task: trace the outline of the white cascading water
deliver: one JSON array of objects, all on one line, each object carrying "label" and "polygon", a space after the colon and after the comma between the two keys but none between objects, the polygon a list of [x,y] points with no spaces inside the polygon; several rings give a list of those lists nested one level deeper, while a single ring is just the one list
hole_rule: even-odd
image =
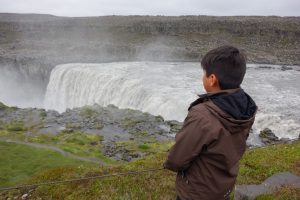
[{"label": "white cascading water", "polygon": [[[46,109],[53,109],[62,112],[67,108],[80,107],[86,105],[92,105],[96,103],[103,106],[113,104],[121,108],[129,108],[141,110],[156,115],[160,115],[169,120],[174,120],[183,121],[187,113],[187,108],[190,103],[197,98],[197,94],[200,94],[204,92],[202,84],[202,71],[199,63],[177,63],[155,62],[118,62],[114,63],[88,64],[67,64],[56,66],[51,73],[50,79],[45,97],[44,105]],[[259,65],[248,65],[247,72],[242,86],[246,92],[250,94],[256,102],[259,108],[256,121],[253,127],[255,134],[264,128],[270,128],[279,138],[297,138],[300,132],[300,91],[298,87],[300,80],[300,72],[295,70],[281,71],[280,66],[270,65],[265,68],[260,68]],[[249,139],[254,143],[257,138],[253,137]]]},{"label": "white cascading water", "polygon": [[[202,86],[199,84],[201,79],[201,71],[187,64],[156,63],[148,62],[134,62],[132,63],[116,63],[94,64],[72,64],[60,65],[53,69],[47,89],[44,107],[48,109],[54,109],[61,112],[68,108],[78,107],[86,105],[98,104],[105,106],[109,104],[113,104],[121,108],[129,108],[141,110],[156,115],[161,115],[167,119],[174,119],[182,121],[187,112],[185,107],[196,97],[196,93],[203,93]],[[185,67],[185,74],[182,74],[181,67]]]}]

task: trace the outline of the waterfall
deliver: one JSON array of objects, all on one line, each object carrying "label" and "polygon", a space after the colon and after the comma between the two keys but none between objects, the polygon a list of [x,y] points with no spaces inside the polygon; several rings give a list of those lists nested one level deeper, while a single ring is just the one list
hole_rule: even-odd
[{"label": "waterfall", "polygon": [[[174,63],[135,62],[127,63],[121,63],[85,64],[66,64],[55,67],[51,73],[49,83],[47,87],[44,104],[46,109],[54,109],[62,112],[67,108],[80,107],[86,105],[92,105],[96,103],[103,106],[113,104],[121,108],[129,108],[141,110],[156,115],[161,115],[165,118],[183,121],[184,118],[187,113],[187,105],[196,98],[196,93],[202,93],[203,91],[201,84],[201,72],[200,68],[190,67],[188,63],[184,66]],[[181,68],[184,68],[185,73],[183,76]]]},{"label": "waterfall", "polygon": [[[62,112],[67,108],[80,107],[86,105],[98,104],[104,106],[109,104],[113,104],[121,108],[129,108],[136,109],[156,115],[160,115],[169,120],[174,120],[183,121],[186,115],[189,104],[197,98],[197,94],[200,94],[204,92],[202,84],[202,71],[199,63],[177,63],[155,62],[116,62],[115,63],[85,64],[80,63],[59,65],[52,70],[45,97],[44,103],[45,109],[54,109]],[[270,128],[279,138],[297,138],[300,132],[300,115],[299,111],[300,103],[300,92],[298,87],[300,80],[300,72],[296,70],[281,71],[280,66],[270,65],[247,65],[248,69],[242,86],[253,98],[256,102],[259,108],[253,129],[256,136],[263,128]],[[248,140],[255,140],[254,136]]]}]

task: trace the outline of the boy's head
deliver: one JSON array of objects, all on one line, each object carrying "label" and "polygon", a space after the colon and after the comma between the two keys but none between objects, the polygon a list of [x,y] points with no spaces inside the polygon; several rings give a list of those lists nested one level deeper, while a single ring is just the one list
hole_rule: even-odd
[{"label": "boy's head", "polygon": [[239,88],[243,80],[246,70],[246,60],[244,55],[236,47],[230,46],[222,46],[209,51],[203,58],[201,62],[201,65],[204,71],[203,80],[203,85],[207,92],[212,92],[220,90]]}]

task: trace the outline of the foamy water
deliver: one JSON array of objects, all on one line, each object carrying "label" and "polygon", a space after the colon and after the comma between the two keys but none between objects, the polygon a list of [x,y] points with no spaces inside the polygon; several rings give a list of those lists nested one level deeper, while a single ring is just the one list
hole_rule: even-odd
[{"label": "foamy water", "polygon": [[[204,93],[202,82],[202,70],[199,63],[176,63],[154,62],[118,62],[114,63],[90,64],[70,64],[60,65],[54,68],[51,74],[45,97],[44,105],[46,109],[53,109],[62,112],[67,108],[80,107],[86,105],[92,105],[96,103],[103,106],[113,104],[121,108],[129,108],[141,110],[156,115],[160,115],[168,120],[175,119],[173,120],[183,121],[187,113],[187,109],[190,103],[196,99],[198,94]],[[250,143],[257,143],[257,134],[264,128],[270,128],[279,137],[291,138],[292,139],[297,138],[300,132],[300,116],[299,112],[300,104],[300,72],[296,70],[292,70],[282,71],[280,66],[268,65],[267,68],[261,68],[261,65],[248,65],[247,73],[242,86],[245,91],[253,97],[259,108],[253,129],[255,134],[248,139]]]}]

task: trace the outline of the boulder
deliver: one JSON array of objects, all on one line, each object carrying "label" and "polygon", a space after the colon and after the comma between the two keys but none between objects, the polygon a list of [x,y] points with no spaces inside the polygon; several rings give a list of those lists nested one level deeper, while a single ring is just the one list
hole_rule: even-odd
[{"label": "boulder", "polygon": [[259,137],[260,137],[262,142],[265,144],[273,144],[278,142],[279,140],[279,138],[268,128],[266,128],[261,131],[260,132]]},{"label": "boulder", "polygon": [[235,191],[234,200],[254,200],[257,196],[267,194],[271,194],[279,190],[282,186],[287,186],[295,188],[300,188],[300,177],[292,174],[289,172],[284,172],[273,175],[264,181],[264,182],[259,185],[238,185],[235,187]]}]

